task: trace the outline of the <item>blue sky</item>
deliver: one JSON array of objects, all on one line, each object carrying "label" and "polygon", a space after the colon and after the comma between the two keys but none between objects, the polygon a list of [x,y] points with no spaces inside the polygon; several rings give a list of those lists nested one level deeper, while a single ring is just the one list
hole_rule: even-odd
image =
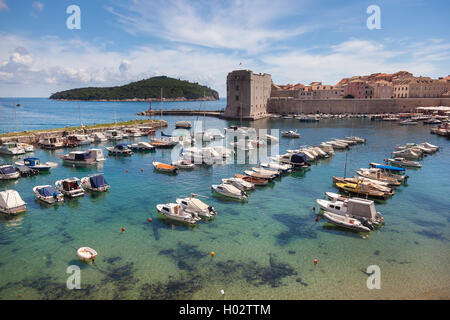
[{"label": "blue sky", "polygon": [[[226,91],[225,77],[229,71],[242,68],[271,74],[274,82],[282,84],[289,83],[320,81],[327,84],[334,84],[344,77],[361,74],[407,70],[417,75],[436,77],[450,75],[450,18],[450,1],[410,0],[371,1],[247,0],[221,1],[155,0],[151,1],[139,0],[0,0],[0,96],[47,96],[56,91],[78,87],[119,85],[157,75],[166,75],[202,83],[218,90],[222,97]],[[68,30],[66,8],[74,3],[81,8],[81,30]],[[369,5],[379,5],[381,12],[381,29],[369,30],[365,22],[370,15],[365,12]]]}]

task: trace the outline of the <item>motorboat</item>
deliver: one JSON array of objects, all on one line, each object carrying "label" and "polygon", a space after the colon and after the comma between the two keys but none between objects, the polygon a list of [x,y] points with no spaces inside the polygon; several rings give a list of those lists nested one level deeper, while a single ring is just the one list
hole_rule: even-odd
[{"label": "motorboat", "polygon": [[81,180],[81,186],[86,189],[91,191],[104,192],[110,189],[110,185],[107,182],[103,175],[99,174],[98,174],[87,177],[83,177]]},{"label": "motorboat", "polygon": [[357,219],[351,217],[347,215],[342,215],[333,213],[326,211],[325,211],[323,215],[324,218],[335,225],[345,228],[357,231],[364,232],[369,232],[372,230],[368,227],[363,225],[363,223]]},{"label": "motorboat", "polygon": [[375,163],[371,162],[370,165],[372,168],[368,169],[363,168],[359,169],[363,171],[366,170],[370,170],[372,169],[372,173],[374,171],[373,169],[377,169],[377,170],[381,171],[381,174],[388,177],[393,178],[400,182],[404,182],[410,177],[408,176],[403,174],[405,171],[405,169],[401,167],[391,166]]},{"label": "motorboat", "polygon": [[410,119],[406,119],[408,120],[401,121],[400,120],[399,125],[416,125],[419,123],[416,121],[414,121]]},{"label": "motorboat", "polygon": [[160,204],[156,205],[157,211],[164,216],[170,219],[191,224],[194,224],[201,220],[195,212],[188,209],[184,209],[177,203],[168,203],[166,204]]},{"label": "motorboat", "polygon": [[268,184],[268,180],[251,176],[243,175],[239,174],[235,174],[235,177],[258,186],[264,186]]},{"label": "motorboat", "polygon": [[275,177],[276,179],[276,176],[270,173],[271,174],[256,172],[248,170],[244,170],[245,175],[262,179],[265,179],[269,181],[270,183]]},{"label": "motorboat", "polygon": [[143,135],[150,135],[155,134],[156,130],[155,131],[154,127],[150,126],[140,126],[139,129]]},{"label": "motorboat", "polygon": [[300,134],[295,131],[289,130],[291,131],[281,131],[282,136],[289,138],[300,138]]},{"label": "motorboat", "polygon": [[303,153],[295,153],[293,154],[286,154],[282,156],[279,158],[279,162],[290,165],[294,168],[305,168],[311,165],[307,162],[307,156]]},{"label": "motorboat", "polygon": [[36,186],[32,189],[35,194],[37,199],[48,204],[55,204],[53,203],[64,201],[64,195],[60,192],[54,187],[50,185],[44,185],[40,186]]},{"label": "motorboat", "polygon": [[106,130],[104,133],[105,137],[109,140],[119,140],[123,139],[123,134],[122,132],[118,130],[110,129],[111,130]]},{"label": "motorboat", "polygon": [[222,160],[230,154],[226,153],[221,153],[217,151],[211,147],[199,148],[193,147],[185,149],[182,153],[182,159],[190,161],[196,164],[206,164],[210,165],[214,163],[220,161],[224,161]]},{"label": "motorboat", "polygon": [[127,146],[132,150],[137,151],[150,151],[155,150],[155,146],[147,142],[137,142],[139,143],[135,143]]},{"label": "motorboat", "polygon": [[33,169],[24,165],[18,166],[17,164],[15,170],[19,173],[21,177],[26,177],[33,176],[39,174],[39,170]]},{"label": "motorboat", "polygon": [[334,201],[344,201],[349,199],[352,197],[342,195],[337,193],[329,192],[325,192],[326,195],[329,200]]},{"label": "motorboat", "polygon": [[332,145],[330,144],[328,144],[324,142],[322,142],[319,146],[319,148],[325,152],[329,155],[334,155],[334,153],[335,153]]},{"label": "motorboat", "polygon": [[285,164],[277,162],[271,161],[266,163],[261,163],[261,167],[269,169],[273,169],[281,172],[284,173],[290,172],[292,170],[293,166],[289,164]]},{"label": "motorboat", "polygon": [[334,183],[353,183],[357,184],[359,183],[368,185],[373,188],[380,191],[387,192],[392,192],[392,188],[390,188],[388,183],[377,180],[370,179],[357,176],[355,177],[339,177],[333,176],[332,178]]},{"label": "motorboat", "polygon": [[421,154],[412,150],[410,149],[412,148],[407,148],[409,149],[405,149],[397,151],[391,153],[397,157],[401,157],[409,159],[419,159],[423,156]]},{"label": "motorboat", "polygon": [[194,212],[199,216],[210,218],[218,214],[214,208],[214,207],[208,205],[202,201],[197,198],[196,198],[194,194],[191,194],[191,196],[187,198],[180,198],[176,199],[176,203],[181,206],[184,210],[189,210]]},{"label": "motorboat", "polygon": [[0,154],[9,155],[18,155],[25,154],[25,150],[24,149],[19,143],[13,142],[6,142],[1,145],[0,146]]},{"label": "motorboat", "polygon": [[71,134],[73,135],[68,135],[66,138],[67,140],[72,142],[76,145],[78,146],[81,145],[86,145],[91,144],[94,140],[86,135],[80,134]]},{"label": "motorboat", "polygon": [[79,178],[73,177],[72,178],[68,178],[56,181],[55,184],[56,189],[61,192],[66,196],[73,198],[81,196],[84,196],[85,192],[81,186],[81,181]]},{"label": "motorboat", "polygon": [[391,186],[398,186],[401,184],[399,180],[395,177],[390,176],[384,173],[381,169],[373,168],[368,169],[362,168],[359,170],[355,171],[358,176],[376,180],[388,183]]},{"label": "motorboat", "polygon": [[14,162],[16,166],[26,166],[32,169],[38,170],[40,172],[47,172],[51,170],[53,168],[57,168],[58,164],[54,162],[51,162],[41,163],[39,158],[38,158],[32,157],[34,158],[26,158],[21,161]]},{"label": "motorboat", "polygon": [[391,165],[397,165],[403,167],[410,167],[421,168],[422,166],[419,162],[415,161],[407,160],[405,158],[397,157],[396,158],[390,159],[388,159],[388,163]]},{"label": "motorboat", "polygon": [[[301,148],[303,149],[295,150],[291,153],[298,153],[300,152],[306,155],[308,161],[312,161],[316,160],[317,156],[308,149],[306,148]],[[287,150],[288,152],[291,150]]]},{"label": "motorboat", "polygon": [[127,137],[132,138],[141,137],[142,135],[141,131],[137,128],[129,127],[131,128],[128,128],[124,129],[123,133],[127,135]]},{"label": "motorboat", "polygon": [[240,190],[243,191],[253,190],[254,188],[254,184],[250,182],[244,180],[240,178],[232,177],[234,178],[226,178],[222,179],[222,183],[225,184],[230,184],[234,186]]},{"label": "motorboat", "polygon": [[178,128],[190,129],[192,126],[190,122],[188,121],[179,121],[175,122],[175,127]]},{"label": "motorboat", "polygon": [[433,118],[426,120],[422,123],[427,124],[433,124],[438,125],[442,124],[442,121],[438,119],[434,118]]},{"label": "motorboat", "polygon": [[354,136],[349,136],[351,137],[345,137],[346,140],[352,140],[357,142],[358,143],[365,143],[366,141],[366,139]]},{"label": "motorboat", "polygon": [[161,163],[162,162],[153,161],[152,163],[155,169],[155,170],[160,171],[166,173],[174,173],[174,174],[178,173],[178,168],[172,165]]},{"label": "motorboat", "polygon": [[289,115],[285,115],[284,114],[283,119],[293,119],[294,117]]},{"label": "motorboat", "polygon": [[30,144],[24,143],[19,143],[19,147],[20,145],[25,151],[26,152],[34,152],[34,146]]},{"label": "motorboat", "polygon": [[435,152],[439,150],[441,148],[438,146],[434,145],[427,142],[425,142],[418,145],[421,146],[434,150]]},{"label": "motorboat", "polygon": [[244,200],[248,198],[247,192],[240,190],[234,186],[229,184],[222,184],[224,183],[217,185],[213,185],[212,184],[211,189],[214,193],[227,197],[239,200]]},{"label": "motorboat", "polygon": [[347,149],[349,147],[348,144],[330,140],[330,141],[325,142],[325,144],[330,145],[334,148],[332,149]]},{"label": "motorboat", "polygon": [[342,144],[346,144],[350,146],[351,145],[356,145],[358,142],[354,140],[348,139],[334,139],[334,141],[335,141]]},{"label": "motorboat", "polygon": [[40,148],[45,149],[53,150],[66,147],[65,146],[65,144],[63,140],[57,137],[47,137],[40,140],[39,140],[38,144]]},{"label": "motorboat", "polygon": [[386,192],[380,191],[374,188],[369,185],[360,183],[354,184],[356,183],[336,183],[337,188],[343,191],[359,195],[362,195],[368,197],[372,197],[377,198],[386,199],[394,194],[394,192]]},{"label": "motorboat", "polygon": [[318,122],[320,119],[318,117],[311,115],[307,115],[305,116],[301,116],[297,118],[300,122]]},{"label": "motorboat", "polygon": [[96,162],[101,162],[106,161],[106,158],[104,157],[103,150],[101,149],[97,149],[93,148],[95,149],[87,149],[86,152],[88,152],[91,158],[95,159]]},{"label": "motorboat", "polygon": [[82,260],[83,262],[94,261],[97,256],[97,252],[93,249],[88,247],[82,247],[77,250],[77,254],[78,258]]},{"label": "motorboat", "polygon": [[281,171],[273,169],[264,168],[260,167],[252,167],[252,171],[253,171],[257,173],[269,176],[273,176],[275,178],[280,176],[281,175]]},{"label": "motorboat", "polygon": [[108,141],[108,138],[101,132],[95,132],[90,135],[91,139],[93,139],[93,142],[99,143]]},{"label": "motorboat", "polygon": [[16,179],[20,177],[20,172],[17,172],[12,165],[0,165],[0,180],[9,180]]},{"label": "motorboat", "polygon": [[189,160],[180,159],[180,160],[175,161],[171,163],[171,165],[176,167],[179,169],[194,169],[195,165]]},{"label": "motorboat", "polygon": [[159,148],[172,148],[179,143],[178,141],[169,139],[157,139],[153,138],[152,140],[151,138],[151,143],[154,147]]},{"label": "motorboat", "polygon": [[107,151],[108,149],[109,154],[116,155],[121,155],[128,156],[133,154],[132,150],[128,148],[129,147],[125,144],[119,144],[113,147],[106,147]]},{"label": "motorboat", "polygon": [[370,200],[363,199],[357,198],[351,198],[343,201],[330,201],[321,199],[317,199],[316,201],[322,210],[342,215],[348,215],[359,220],[364,221],[368,221],[372,224],[377,225],[384,223],[384,219],[380,213],[376,211],[374,201]]},{"label": "motorboat", "polygon": [[90,153],[85,151],[73,151],[67,154],[59,155],[59,156],[63,161],[64,164],[67,164],[79,166],[87,166],[92,165],[96,163],[96,159],[92,158]]},{"label": "motorboat", "polygon": [[10,215],[15,215],[20,213],[26,211],[26,202],[24,202],[20,195],[17,191],[13,190],[5,190],[0,192],[0,212]]},{"label": "motorboat", "polygon": [[319,158],[329,158],[330,155],[319,147],[311,147],[310,150],[314,152],[318,155]]}]

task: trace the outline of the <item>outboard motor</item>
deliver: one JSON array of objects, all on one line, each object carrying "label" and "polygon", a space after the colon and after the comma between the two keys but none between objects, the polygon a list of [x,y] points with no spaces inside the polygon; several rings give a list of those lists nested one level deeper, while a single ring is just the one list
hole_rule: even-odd
[{"label": "outboard motor", "polygon": [[361,218],[360,220],[363,226],[364,226],[370,229],[371,230],[375,229],[374,228],[372,224],[371,224],[367,218]]}]

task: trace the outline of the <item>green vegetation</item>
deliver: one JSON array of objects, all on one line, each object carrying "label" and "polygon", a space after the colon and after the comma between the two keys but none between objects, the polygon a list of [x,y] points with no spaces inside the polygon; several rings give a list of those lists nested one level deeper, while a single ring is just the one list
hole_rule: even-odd
[{"label": "green vegetation", "polygon": [[66,131],[67,132],[80,130],[85,129],[105,128],[119,126],[149,125],[156,127],[162,127],[168,124],[163,120],[132,120],[128,121],[114,123],[98,124],[85,126],[81,127],[82,126],[72,127],[58,128],[39,130],[28,131],[18,132],[11,132],[0,134],[0,138],[6,138],[22,136],[32,136],[36,134],[47,132],[62,132]]},{"label": "green vegetation", "polygon": [[354,99],[354,96],[350,94],[348,94],[342,97],[345,99]]},{"label": "green vegetation", "polygon": [[208,98],[219,99],[217,91],[201,85],[187,81],[171,78],[164,76],[160,76],[126,84],[128,85],[113,87],[94,87],[73,89],[55,93],[50,96],[50,99],[83,100],[128,100],[136,98],[139,99],[161,99],[161,88],[163,88],[163,99],[179,99],[196,100],[200,99],[204,96]]}]

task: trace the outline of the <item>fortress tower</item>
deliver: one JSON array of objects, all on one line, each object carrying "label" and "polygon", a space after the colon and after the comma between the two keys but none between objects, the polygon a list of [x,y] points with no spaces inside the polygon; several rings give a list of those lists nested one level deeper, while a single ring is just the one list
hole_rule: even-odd
[{"label": "fortress tower", "polygon": [[254,120],[267,117],[267,105],[270,97],[272,81],[270,74],[255,74],[250,70],[237,70],[229,73],[227,77],[227,104],[224,117],[230,119]]}]

